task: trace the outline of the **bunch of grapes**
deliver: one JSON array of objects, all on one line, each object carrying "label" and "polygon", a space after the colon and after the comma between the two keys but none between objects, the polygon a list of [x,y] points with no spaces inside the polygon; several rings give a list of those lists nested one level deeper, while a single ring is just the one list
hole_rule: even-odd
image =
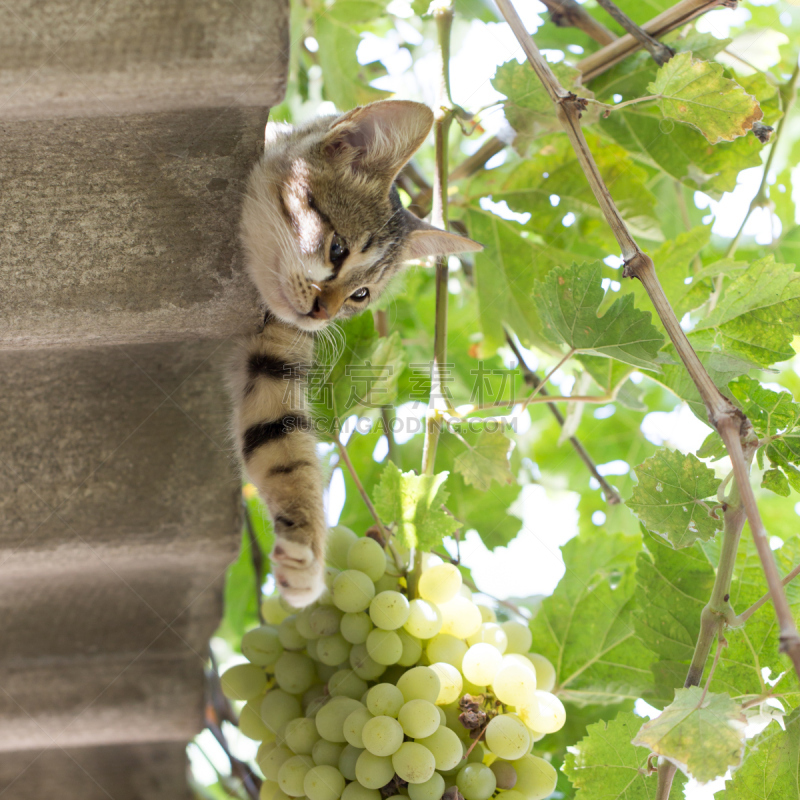
[{"label": "bunch of grapes", "polygon": [[558,776],[549,762],[532,754],[533,744],[565,724],[564,706],[550,691],[555,683],[555,669],[545,657],[531,652],[532,636],[526,625],[512,621],[498,623],[492,608],[475,604],[456,567],[429,557],[419,579],[417,598],[408,601],[404,579],[379,543],[340,526],[330,531],[326,590],[317,602],[301,610],[290,609],[278,596],[265,598],[262,609],[266,624],[244,634],[241,650],[250,663],[230,667],[222,676],[222,690],[231,699],[245,702],[239,724],[242,734],[261,742],[256,759],[265,779],[261,789],[261,800],[382,800],[398,793],[414,800],[486,800],[496,794],[503,800],[541,800],[552,793]]}]

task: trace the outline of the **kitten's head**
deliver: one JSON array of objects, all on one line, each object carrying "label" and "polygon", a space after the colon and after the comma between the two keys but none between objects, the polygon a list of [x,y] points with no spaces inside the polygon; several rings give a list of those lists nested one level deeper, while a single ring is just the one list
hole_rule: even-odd
[{"label": "kitten's head", "polygon": [[242,235],[250,273],[270,311],[282,321],[313,332],[335,320],[347,318],[367,308],[408,259],[482,249],[479,244],[428,225],[403,208],[393,182],[398,173],[426,138],[434,118],[427,106],[409,101],[379,101],[339,116],[323,117],[294,130],[286,126],[268,126],[265,153],[250,175],[242,216]]}]

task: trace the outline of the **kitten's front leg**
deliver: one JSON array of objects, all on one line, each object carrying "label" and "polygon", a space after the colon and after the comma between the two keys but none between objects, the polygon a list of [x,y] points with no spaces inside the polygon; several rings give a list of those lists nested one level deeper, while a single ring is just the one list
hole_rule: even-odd
[{"label": "kitten's front leg", "polygon": [[273,572],[281,592],[293,606],[302,607],[314,601],[324,589],[324,550],[327,531],[323,505],[323,482],[311,420],[305,397],[305,378],[313,352],[313,343],[310,335],[273,320],[268,323],[262,333],[243,343],[230,381],[234,402],[234,423],[238,446],[247,475],[267,504],[274,522],[275,542],[272,553]]}]

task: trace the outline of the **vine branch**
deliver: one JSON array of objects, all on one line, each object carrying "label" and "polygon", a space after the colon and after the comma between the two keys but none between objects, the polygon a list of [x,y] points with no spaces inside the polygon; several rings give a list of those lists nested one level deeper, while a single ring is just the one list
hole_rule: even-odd
[{"label": "vine branch", "polygon": [[623,276],[638,278],[642,283],[675,348],[706,406],[710,423],[722,437],[732,463],[734,475],[770,591],[780,629],[781,651],[789,654],[796,671],[800,676],[800,637],[795,626],[749,479],[749,458],[746,464],[742,441],[750,448],[755,438],[749,420],[730,400],[721,394],[703,366],[681,327],[658,279],[652,259],[641,251],[624,223],[602,178],[581,129],[579,117],[586,103],[562,87],[528,34],[510,0],[497,0],[498,6],[556,107],[557,115],[569,138],[602,211],[620,246],[625,264]]},{"label": "vine branch", "polygon": [[264,562],[263,553],[259,544],[253,527],[249,509],[246,499],[242,495],[242,504],[246,529],[247,529],[251,555],[251,561],[254,569],[257,610],[259,621],[261,625],[265,624],[265,620],[262,612],[262,588],[264,577]]},{"label": "vine branch", "polygon": [[598,4],[643,47],[647,50],[660,67],[672,58],[674,51],[652,36],[639,26],[629,17],[611,0],[597,0]]},{"label": "vine branch", "polygon": [[[606,502],[610,505],[615,505],[621,503],[621,497],[599,472],[593,460],[576,436],[570,436],[569,440],[578,455],[587,467],[592,476],[597,480],[606,496]],[[505,331],[506,341],[517,359],[524,376],[525,382],[534,389],[539,389],[539,394],[545,397],[549,397],[541,379],[527,364],[520,350],[508,332]],[[565,419],[554,402],[547,402],[548,407],[560,426],[564,427]]]},{"label": "vine branch", "polygon": [[550,19],[557,27],[574,27],[581,30],[602,45],[609,44],[617,39],[616,35],[604,25],[593,17],[579,4],[573,0],[541,0],[550,12]]}]

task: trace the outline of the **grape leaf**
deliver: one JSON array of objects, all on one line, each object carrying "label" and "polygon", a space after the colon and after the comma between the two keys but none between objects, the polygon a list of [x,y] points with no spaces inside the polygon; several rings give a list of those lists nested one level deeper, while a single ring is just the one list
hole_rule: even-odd
[{"label": "grape leaf", "polygon": [[[652,800],[656,793],[657,775],[649,774],[647,762],[650,755],[649,748],[634,746],[631,741],[646,720],[629,712],[621,712],[612,720],[598,722],[587,726],[587,735],[569,750],[566,756],[563,769],[577,790],[576,800]],[[675,800],[682,800],[685,779],[679,772],[669,795]]]},{"label": "grape leaf", "polygon": [[776,468],[767,470],[763,473],[761,486],[766,489],[784,497],[788,497],[791,492],[787,476],[780,470]]},{"label": "grape leaf", "polygon": [[441,472],[435,475],[417,475],[412,472],[404,473],[390,461],[384,469],[380,482],[374,492],[374,502],[379,515],[384,522],[396,524],[396,536],[402,545],[409,548],[417,548],[428,551],[439,545],[444,537],[453,533],[461,524],[439,508],[446,503],[449,493],[443,488],[449,473]]},{"label": "grape leaf", "polygon": [[651,685],[649,669],[650,655],[636,637],[632,619],[635,603],[634,561],[640,548],[640,537],[611,534],[596,529],[590,533],[582,533],[562,547],[566,571],[553,594],[543,600],[539,611],[530,624],[537,651],[549,658],[556,668],[557,680],[555,691],[562,700],[580,705],[618,702],[623,699],[640,697]]},{"label": "grape leaf", "polygon": [[722,142],[711,148],[700,132],[686,125],[677,124],[670,119],[663,119],[660,110],[654,107],[633,105],[614,112],[599,121],[600,129],[628,151],[635,158],[652,167],[656,167],[668,175],[715,198],[719,198],[723,192],[735,189],[738,173],[744,169],[761,165],[761,143],[753,136],[740,137],[732,142]]},{"label": "grape leaf", "polygon": [[[715,571],[704,551],[697,545],[679,550],[672,549],[661,537],[647,533],[644,540],[647,550],[640,553],[637,558],[636,589],[637,609],[633,617],[637,633],[645,645],[662,660],[688,662],[693,654],[699,631],[701,613],[709,598],[714,581]],[[669,689],[667,701],[671,698],[673,685]]]},{"label": "grape leaf", "polygon": [[654,95],[659,95],[659,104],[665,117],[669,117],[690,125],[701,131],[711,145],[723,141],[730,141],[747,133],[755,122],[761,119],[763,114],[755,98],[747,93],[739,84],[723,76],[723,66],[719,63],[692,59],[691,53],[679,53],[662,66],[648,89]]},{"label": "grape leaf", "polygon": [[645,368],[658,369],[655,361],[657,352],[663,343],[663,337],[651,324],[651,313],[637,310],[633,305],[633,295],[629,294],[620,297],[598,318],[598,310],[605,296],[601,284],[602,262],[587,265],[556,268],[549,273],[544,281],[536,281],[534,299],[546,337],[557,343],[564,342],[575,352],[586,352],[615,358],[628,364]]},{"label": "grape leaf", "polygon": [[699,539],[708,541],[722,526],[721,520],[710,516],[709,511],[715,500],[709,505],[704,500],[715,494],[721,481],[715,477],[713,471],[691,454],[687,455],[664,448],[635,468],[638,483],[626,504],[649,530],[664,537],[676,548],[689,546]]},{"label": "grape leaf", "polygon": [[514,444],[500,429],[492,431],[484,429],[479,435],[477,442],[473,445],[466,444],[467,450],[457,456],[454,463],[455,469],[462,475],[465,482],[476,487],[479,491],[486,491],[494,481],[501,483],[513,483],[513,476],[509,467],[508,455]]},{"label": "grape leaf", "polygon": [[702,782],[707,782],[725,773],[728,768],[734,768],[741,763],[745,740],[745,719],[740,706],[726,694],[706,693],[701,687],[675,690],[675,700],[656,718],[644,724],[632,742],[636,746],[648,747],[654,752],[670,760],[683,771]]},{"label": "grape leaf", "polygon": [[353,26],[376,19],[385,14],[384,4],[368,0],[338,0],[315,17],[315,37],[319,45],[318,58],[325,78],[324,87],[326,96],[342,111],[389,96],[388,92],[376,89],[368,85],[367,69],[357,61],[356,53],[361,38]]},{"label": "grape leaf", "polygon": [[784,719],[785,731],[775,722],[771,723],[749,743],[742,766],[735,772],[723,791],[714,795],[721,800],[800,800],[800,712],[800,708]]},{"label": "grape leaf", "polygon": [[[562,130],[555,111],[555,105],[542,84],[527,62],[520,63],[513,59],[498,67],[491,82],[496,91],[506,96],[504,111],[507,121],[518,134],[514,143],[515,149],[521,153],[526,152],[532,140],[546,132]],[[593,97],[593,93],[581,85],[581,72],[564,62],[549,65],[563,87],[583,97]]]}]

